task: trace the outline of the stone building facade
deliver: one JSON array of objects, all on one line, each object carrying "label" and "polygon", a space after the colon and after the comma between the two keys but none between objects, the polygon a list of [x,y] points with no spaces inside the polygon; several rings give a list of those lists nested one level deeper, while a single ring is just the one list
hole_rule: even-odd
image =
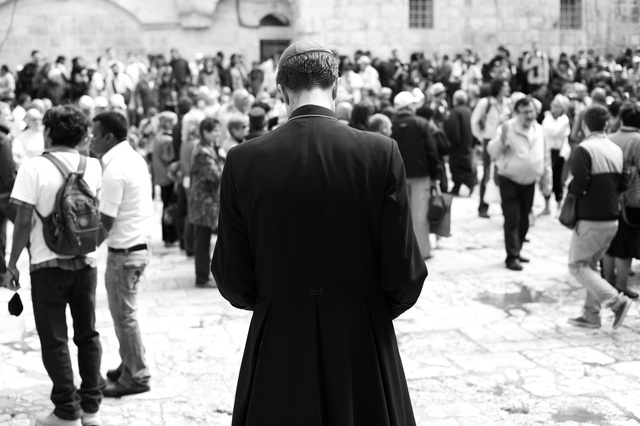
[{"label": "stone building facade", "polygon": [[[618,53],[624,46],[639,46],[640,0],[321,0],[19,0],[0,0],[0,40],[10,31],[0,51],[0,62],[13,66],[28,60],[30,51],[37,48],[50,57],[62,54],[70,58],[81,54],[91,63],[108,47],[115,47],[122,58],[129,49],[144,54],[169,52],[172,47],[178,48],[188,58],[197,52],[212,53],[223,51],[228,56],[232,53],[242,53],[249,61],[262,59],[296,39],[316,39],[348,55],[358,49],[371,50],[374,55],[386,57],[395,47],[405,59],[414,51],[454,53],[468,47],[488,57],[499,43],[505,45],[516,55],[534,40],[554,57],[562,51],[571,52],[587,48]],[[567,7],[574,16],[567,17]]]}]

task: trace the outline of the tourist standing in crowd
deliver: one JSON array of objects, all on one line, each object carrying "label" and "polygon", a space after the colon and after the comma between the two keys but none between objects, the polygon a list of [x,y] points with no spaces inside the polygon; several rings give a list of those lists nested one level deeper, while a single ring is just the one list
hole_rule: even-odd
[{"label": "tourist standing in crowd", "polygon": [[140,289],[140,282],[150,258],[150,220],[153,210],[151,195],[151,181],[145,161],[127,142],[127,119],[119,112],[109,111],[97,115],[93,118],[92,139],[92,149],[101,159],[104,169],[102,190],[100,194],[100,209],[102,224],[109,234],[106,240],[108,250],[105,283],[109,306],[119,344],[120,366],[107,372],[107,383],[102,393],[107,397],[117,397],[149,391],[150,375],[137,318],[137,295]]},{"label": "tourist standing in crowd", "polygon": [[249,124],[247,116],[240,114],[235,114],[228,116],[227,128],[228,136],[223,142],[219,150],[219,152],[222,158],[226,158],[227,154],[231,148],[245,141],[249,130]]},{"label": "tourist standing in crowd", "polygon": [[[637,299],[639,294],[627,288],[627,282],[633,258],[640,258],[640,197],[635,186],[622,193],[621,215],[618,219],[618,230],[603,259],[603,265],[604,276],[611,285],[630,298]],[[620,114],[623,126],[615,133],[609,135],[609,139],[622,149],[625,165],[630,170],[634,170],[635,179],[640,179],[640,131],[640,107],[637,103],[627,102],[621,107]]]},{"label": "tourist standing in crowd", "polygon": [[169,165],[175,161],[176,156],[173,145],[172,130],[175,126],[178,120],[176,114],[166,110],[158,115],[159,129],[153,143],[153,178],[154,185],[160,186],[161,196],[163,204],[162,227],[162,239],[167,247],[173,245],[178,239],[175,223],[175,209],[174,184],[169,175]]},{"label": "tourist standing in crowd", "polygon": [[428,259],[432,257],[431,246],[429,238],[430,228],[427,216],[431,186],[439,184],[441,166],[438,156],[438,150],[427,119],[416,116],[417,101],[413,94],[406,92],[400,92],[394,99],[394,106],[397,110],[397,114],[392,123],[392,138],[397,141],[398,147],[406,168],[407,185],[411,215],[413,219],[413,229],[423,258]]},{"label": "tourist standing in crowd", "polygon": [[[339,424],[350,418],[367,425],[416,425],[392,321],[416,303],[427,272],[413,233],[402,160],[396,144],[389,138],[370,132],[361,132],[339,123],[333,113],[339,69],[333,52],[315,42],[298,42],[285,49],[279,62],[277,82],[288,109],[290,120],[269,134],[231,149],[222,176],[219,232],[212,268],[221,293],[235,307],[253,310],[254,314],[238,382],[232,425],[245,426],[280,424]],[[300,336],[311,336],[292,349],[290,343]],[[324,167],[324,162],[343,167]],[[255,362],[259,350],[261,362]]]},{"label": "tourist standing in crowd", "polygon": [[[39,155],[23,163],[19,170],[10,199],[17,207],[11,254],[8,266],[7,287],[14,290],[20,284],[20,274],[17,268],[18,259],[25,247],[29,246],[31,294],[36,328],[41,343],[43,364],[53,384],[51,399],[56,408],[50,415],[41,415],[36,418],[36,426],[81,425],[80,417],[84,425],[100,425],[99,409],[102,398],[100,369],[102,352],[99,336],[95,326],[96,288],[97,283],[96,252],[75,256],[66,256],[53,252],[44,239],[42,217],[48,217],[54,210],[58,190],[66,183],[63,175],[53,161]],[[55,160],[70,169],[83,172],[82,178],[92,194],[96,194],[101,188],[101,167],[98,160],[81,156],[76,148],[86,139],[89,124],[83,113],[77,108],[70,106],[58,106],[46,112],[44,120],[46,144]],[[66,316],[67,304],[69,306],[74,328],[73,340],[78,349],[78,365],[81,382],[80,389],[76,388],[68,344],[68,334]]]},{"label": "tourist standing in crowd", "polygon": [[191,83],[191,74],[188,62],[182,57],[177,49],[171,49],[171,61],[169,62],[172,72],[172,85],[177,94],[178,98],[181,98],[188,95],[188,87]]},{"label": "tourist standing in crowd", "polygon": [[[563,197],[564,183],[562,178],[565,161],[571,151],[568,138],[571,132],[569,117],[565,114],[565,109],[568,105],[568,99],[563,95],[557,95],[551,103],[550,110],[545,112],[542,124],[551,161],[552,173],[552,189],[559,212]],[[541,214],[546,215],[550,214],[550,195],[545,194],[545,208]]]},{"label": "tourist standing in crowd", "polygon": [[10,71],[7,65],[2,65],[0,68],[0,101],[5,102],[11,102],[14,100],[15,96],[16,83],[14,75]]},{"label": "tourist standing in crowd", "polygon": [[523,72],[526,74],[527,89],[525,91],[529,93],[533,92],[542,85],[548,85],[550,80],[550,67],[548,55],[540,50],[537,42],[533,42],[531,52],[527,52],[524,56],[522,67]]},{"label": "tourist standing in crowd", "polygon": [[506,268],[520,272],[523,268],[521,263],[525,263],[530,260],[521,255],[522,246],[529,228],[529,217],[533,204],[536,181],[545,173],[545,167],[550,167],[550,161],[546,147],[544,131],[541,125],[535,121],[537,113],[533,103],[528,96],[517,101],[514,106],[515,117],[507,121],[499,128],[495,138],[491,140],[487,146],[487,150],[492,158],[496,163],[504,221],[503,225],[506,253]]},{"label": "tourist standing in crowd", "polygon": [[586,297],[582,316],[568,320],[571,325],[589,328],[599,328],[601,324],[600,312],[601,306],[611,309],[615,315],[613,326],[614,330],[621,326],[632,301],[603,278],[597,270],[597,266],[617,233],[619,213],[619,194],[624,163],[623,153],[619,146],[609,140],[605,133],[608,117],[608,110],[599,104],[586,108],[583,117],[583,131],[586,139],[574,150],[570,165],[573,178],[567,190],[577,197],[576,214],[578,220],[575,226],[569,248],[569,271],[585,287]]},{"label": "tourist standing in crowd", "polygon": [[469,195],[473,192],[474,188],[477,183],[477,174],[474,156],[474,139],[471,128],[471,110],[468,105],[468,96],[465,91],[459,90],[454,93],[453,98],[453,109],[449,117],[444,124],[444,131],[448,140],[450,145],[449,154],[449,167],[451,174],[453,183],[452,194],[458,195],[461,186],[464,185],[469,188]]},{"label": "tourist standing in crowd", "polygon": [[214,118],[206,118],[199,124],[200,142],[194,146],[190,174],[190,185],[188,193],[188,221],[193,225],[194,241],[196,288],[215,288],[216,284],[210,275],[211,257],[211,237],[218,231],[218,217],[220,209],[220,183],[224,161],[219,155],[218,151],[224,136],[220,122]]},{"label": "tourist standing in crowd", "polygon": [[16,136],[13,142],[13,146],[14,158],[18,166],[28,158],[32,158],[40,155],[44,152],[45,148],[43,129],[43,115],[37,110],[32,108],[27,110],[25,118],[26,128]]},{"label": "tourist standing in crowd", "polygon": [[482,144],[483,149],[482,152],[483,174],[480,183],[479,205],[478,210],[479,216],[485,218],[489,218],[488,210],[489,206],[484,200],[485,189],[490,175],[491,158],[487,150],[487,144],[494,138],[500,125],[511,117],[512,111],[509,97],[510,91],[510,86],[505,80],[499,79],[495,79],[490,82],[489,95],[481,99],[477,104],[473,111],[471,119],[471,127],[473,134]]},{"label": "tourist standing in crowd", "polygon": [[390,137],[391,137],[392,133],[392,123],[390,118],[383,114],[378,113],[371,116],[369,120],[368,130]]}]

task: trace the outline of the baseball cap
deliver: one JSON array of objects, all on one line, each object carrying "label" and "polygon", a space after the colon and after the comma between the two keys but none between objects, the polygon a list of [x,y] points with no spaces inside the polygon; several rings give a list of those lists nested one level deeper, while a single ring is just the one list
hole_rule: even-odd
[{"label": "baseball cap", "polygon": [[407,91],[404,91],[397,94],[394,99],[394,107],[398,109],[405,108],[409,106],[418,102],[415,96],[411,93]]},{"label": "baseball cap", "polygon": [[320,52],[327,53],[333,55],[333,53],[331,50],[319,43],[314,41],[299,41],[292,44],[285,49],[280,58],[278,65],[279,67],[286,62],[292,58],[299,55],[312,52]]}]

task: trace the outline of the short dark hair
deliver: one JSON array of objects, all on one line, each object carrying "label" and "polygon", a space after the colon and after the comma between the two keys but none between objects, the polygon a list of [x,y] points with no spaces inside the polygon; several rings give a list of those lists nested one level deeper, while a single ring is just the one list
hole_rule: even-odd
[{"label": "short dark hair", "polygon": [[32,57],[37,54],[41,52],[38,50],[32,50],[31,55]]},{"label": "short dark hair", "polygon": [[93,122],[99,123],[104,134],[111,133],[118,141],[122,141],[126,139],[128,134],[128,126],[126,117],[122,113],[115,111],[105,111],[98,114],[93,118]]},{"label": "short dark hair", "polygon": [[74,148],[82,142],[88,131],[89,125],[89,121],[81,110],[75,106],[67,105],[60,105],[52,108],[45,112],[43,119],[43,124],[45,129],[49,129],[49,136],[52,145],[60,145]]},{"label": "short dark hair", "polygon": [[204,131],[211,132],[216,126],[220,126],[220,121],[215,118],[211,117],[207,117],[201,121],[199,127],[199,131],[201,136],[204,135]]},{"label": "short dark hair", "polygon": [[491,81],[489,85],[489,92],[490,96],[495,97],[498,95],[504,86],[505,80],[501,78],[496,78],[492,80]]},{"label": "short dark hair", "polygon": [[584,113],[583,121],[587,128],[592,132],[604,131],[606,127],[609,117],[609,113],[606,107],[598,104],[594,104],[586,109]]},{"label": "short dark hair", "polygon": [[516,113],[520,112],[521,108],[526,107],[533,104],[532,98],[529,96],[527,96],[522,98],[517,101],[516,102],[514,106],[514,110]]},{"label": "short dark hair", "polygon": [[638,103],[629,101],[624,103],[620,108],[619,115],[624,126],[628,126],[640,129],[640,106]]},{"label": "short dark hair", "polygon": [[250,129],[253,131],[261,130],[267,123],[266,113],[264,109],[260,107],[254,107],[248,112]]},{"label": "short dark hair", "polygon": [[276,83],[294,92],[316,88],[327,89],[332,87],[339,77],[338,68],[338,62],[335,56],[327,52],[314,51],[297,55],[280,64],[276,78]]}]

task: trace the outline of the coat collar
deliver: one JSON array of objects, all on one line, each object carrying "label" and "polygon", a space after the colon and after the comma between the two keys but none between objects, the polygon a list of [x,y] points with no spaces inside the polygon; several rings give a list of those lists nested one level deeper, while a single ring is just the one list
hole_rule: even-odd
[{"label": "coat collar", "polygon": [[331,110],[324,107],[318,105],[308,104],[299,107],[290,114],[289,120],[304,116],[320,116],[328,118],[335,119],[335,113]]}]

